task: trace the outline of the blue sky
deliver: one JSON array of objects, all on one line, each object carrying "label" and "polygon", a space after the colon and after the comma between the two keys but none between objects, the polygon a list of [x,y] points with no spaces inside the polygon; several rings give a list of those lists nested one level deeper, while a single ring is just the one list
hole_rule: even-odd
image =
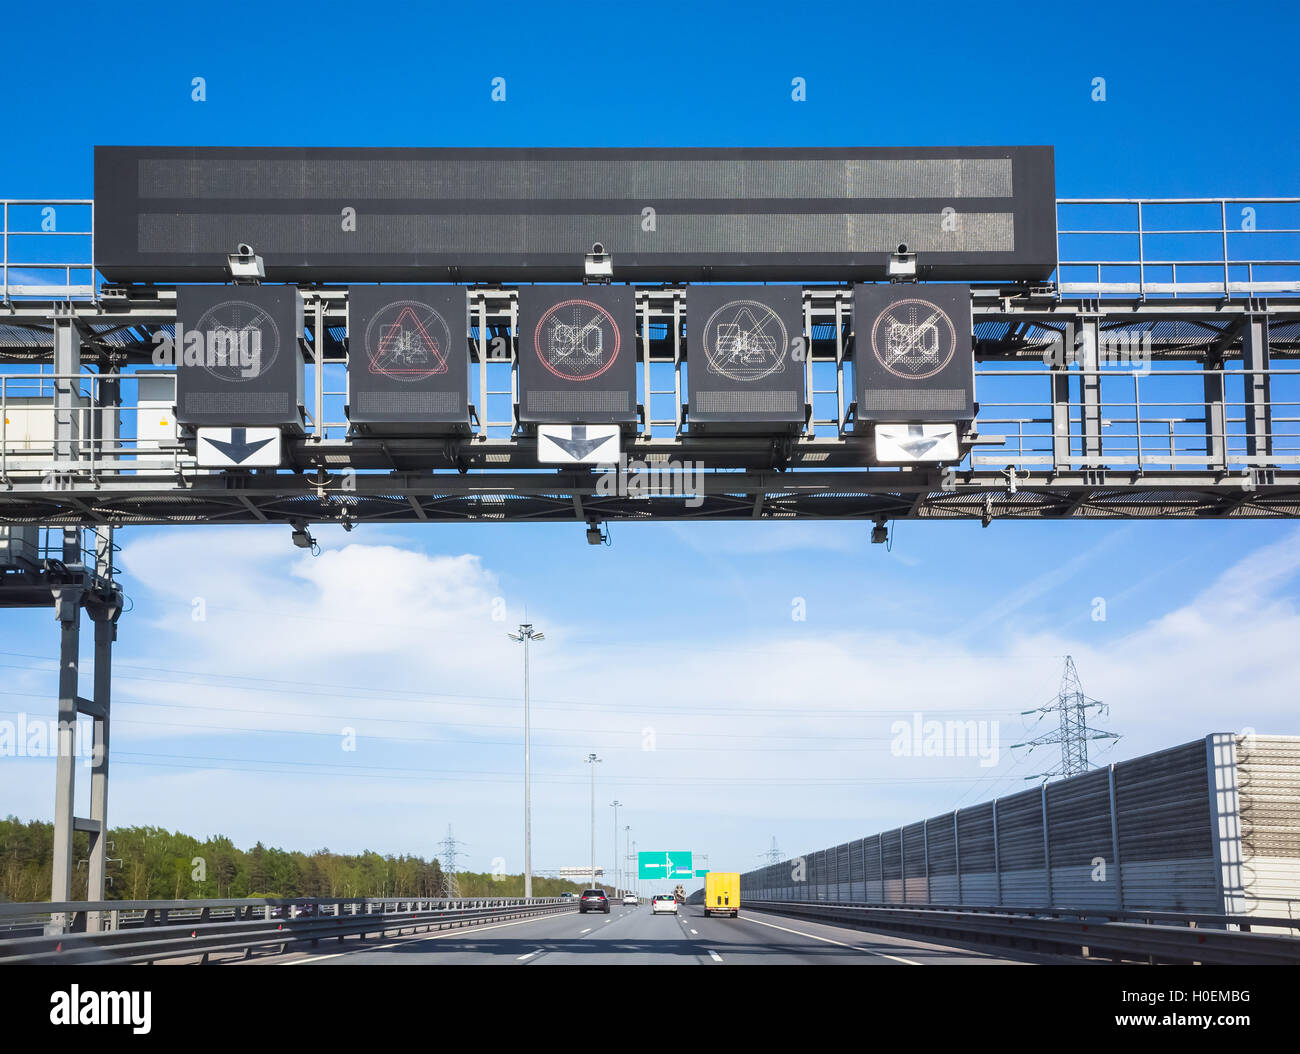
[{"label": "blue sky", "polygon": [[[774,836],[790,853],[824,846],[1015,789],[1052,758],[1006,750],[990,769],[971,759],[898,759],[889,753],[891,721],[917,710],[999,720],[1006,745],[1021,738],[1021,712],[1054,695],[1064,654],[1074,654],[1087,691],[1113,707],[1104,725],[1124,734],[1113,759],[1229,729],[1300,733],[1294,703],[1297,527],[1282,523],[901,524],[889,553],[855,524],[613,525],[613,547],[588,548],[577,525],[322,529],[317,559],[291,547],[287,528],[124,530],[125,583],[135,604],[120,633],[111,820],[297,847],[430,853],[451,822],[474,868],[520,867],[518,649],[503,634],[527,612],[549,635],[536,656],[534,864],[543,870],[587,861],[587,751],[601,752],[598,840],[606,863],[613,796],[641,849],[696,848],[714,868],[746,870]],[[136,5],[129,14],[90,4],[10,12],[2,84],[12,114],[0,160],[0,197],[90,197],[95,143],[242,145],[843,145],[1054,144],[1059,196],[1299,195],[1300,140],[1275,130],[1300,93],[1295,64],[1248,59],[1300,36],[1294,5],[1092,5],[1087,8],[849,5],[817,20],[798,4],[698,5],[500,5],[439,11],[380,5],[259,6],[256,23],[217,5]],[[0,710],[52,714],[56,633],[49,613],[0,611]],[[50,816],[52,763],[0,758],[0,813]],[[807,78],[807,103],[790,101],[793,76]],[[490,80],[506,77],[507,102],[490,102]],[[193,76],[206,77],[207,102],[190,101]],[[1091,101],[1093,77],[1106,78],[1107,101]],[[342,729],[356,729],[358,750],[341,750]],[[1106,599],[1106,621],[1091,618],[1096,597]],[[76,62],[50,59],[75,41]]]}]

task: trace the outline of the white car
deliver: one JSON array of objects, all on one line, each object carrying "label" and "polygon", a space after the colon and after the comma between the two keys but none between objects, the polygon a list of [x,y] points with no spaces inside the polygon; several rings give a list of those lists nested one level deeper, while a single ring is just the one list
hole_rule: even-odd
[{"label": "white car", "polygon": [[639,900],[636,894],[631,892],[624,893],[623,902],[624,906],[638,906]]},{"label": "white car", "polygon": [[667,913],[678,914],[678,903],[676,897],[671,894],[661,894],[653,897],[652,904],[652,912],[656,914],[661,913]]}]

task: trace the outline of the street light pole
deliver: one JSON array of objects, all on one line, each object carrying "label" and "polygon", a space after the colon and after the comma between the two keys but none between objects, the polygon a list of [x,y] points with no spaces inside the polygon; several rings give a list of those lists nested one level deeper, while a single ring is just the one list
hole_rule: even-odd
[{"label": "street light pole", "polygon": [[[625,831],[625,841],[626,855],[624,861],[633,867],[635,863],[631,856],[630,841],[630,825],[626,825],[624,829]],[[636,874],[633,870],[629,876],[629,888],[635,890],[636,881],[635,883]]]},{"label": "street light pole", "polygon": [[622,803],[617,800],[610,803],[614,810],[614,836],[612,846],[615,862],[615,895],[618,896],[621,889],[621,875],[617,849],[618,813],[618,809]]},{"label": "street light pole", "polygon": [[511,640],[524,643],[524,761],[525,767],[524,838],[524,898],[532,898],[531,842],[531,777],[530,754],[530,691],[529,646],[531,641],[541,641],[545,639],[543,633],[535,631],[531,623],[520,624],[519,633],[508,633]]},{"label": "street light pole", "polygon": [[596,886],[595,847],[595,765],[603,761],[594,753],[590,753],[585,760],[591,767],[591,873],[592,889]]}]

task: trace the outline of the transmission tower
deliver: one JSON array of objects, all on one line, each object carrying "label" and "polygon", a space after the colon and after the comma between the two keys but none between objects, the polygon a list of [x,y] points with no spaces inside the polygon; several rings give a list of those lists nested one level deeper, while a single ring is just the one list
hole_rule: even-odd
[{"label": "transmission tower", "polygon": [[451,824],[449,824],[446,839],[441,843],[444,886],[441,896],[453,899],[459,899],[462,895],[458,881],[456,861],[457,851],[457,841],[454,837]]},{"label": "transmission tower", "polygon": [[758,855],[767,857],[768,864],[777,864],[781,862],[782,854],[778,846],[777,839],[773,835],[770,848]]},{"label": "transmission tower", "polygon": [[1067,655],[1058,694],[1054,701],[1034,710],[1024,711],[1021,715],[1059,713],[1059,728],[1015,746],[1032,748],[1059,743],[1060,759],[1058,766],[1049,771],[1025,778],[1046,780],[1056,776],[1068,777],[1089,771],[1088,741],[1107,740],[1118,740],[1121,736],[1112,732],[1089,728],[1086,713],[1093,709],[1106,716],[1110,709],[1104,704],[1085,695],[1072,656]]}]

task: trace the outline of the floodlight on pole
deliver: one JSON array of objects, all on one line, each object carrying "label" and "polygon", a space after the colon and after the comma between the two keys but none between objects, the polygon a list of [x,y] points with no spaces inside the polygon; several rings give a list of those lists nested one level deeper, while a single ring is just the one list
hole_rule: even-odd
[{"label": "floodlight on pole", "polygon": [[609,804],[614,810],[614,829],[613,848],[615,863],[615,895],[618,896],[621,889],[621,876],[617,850],[618,820],[618,809],[622,804],[619,800],[615,800]]},{"label": "floodlight on pole", "polygon": [[531,840],[531,777],[530,754],[530,686],[529,643],[544,640],[544,633],[535,630],[531,623],[520,624],[519,631],[507,633],[511,640],[524,643],[524,752],[525,774],[524,833],[524,898],[532,897]]},{"label": "floodlight on pole", "polygon": [[591,880],[592,884],[591,888],[595,888],[596,875],[595,828],[595,766],[602,761],[595,753],[591,753],[583,760],[591,766]]}]

